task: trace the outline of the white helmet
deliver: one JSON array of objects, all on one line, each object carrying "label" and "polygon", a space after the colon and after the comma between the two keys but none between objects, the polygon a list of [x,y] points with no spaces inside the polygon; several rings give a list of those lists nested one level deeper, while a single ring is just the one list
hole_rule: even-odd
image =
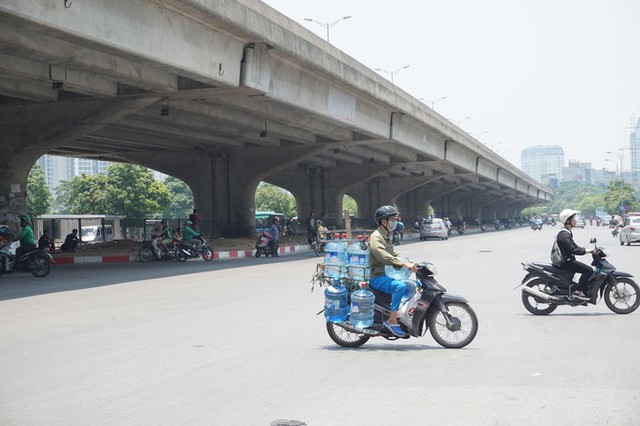
[{"label": "white helmet", "polygon": [[559,215],[559,219],[560,223],[565,224],[570,218],[578,213],[577,211],[570,209],[564,209]]}]

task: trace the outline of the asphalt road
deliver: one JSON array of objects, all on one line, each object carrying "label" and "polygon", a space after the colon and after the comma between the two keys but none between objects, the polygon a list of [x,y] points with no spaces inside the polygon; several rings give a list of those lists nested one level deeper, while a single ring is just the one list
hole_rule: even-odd
[{"label": "asphalt road", "polygon": [[[48,278],[37,279],[25,274],[0,276],[0,425],[268,425],[276,419],[298,420],[309,425],[451,424],[455,425],[572,424],[636,425],[640,414],[640,311],[629,315],[613,315],[603,302],[594,307],[560,308],[548,317],[534,317],[523,308],[517,286],[523,276],[521,260],[547,260],[557,227],[536,231],[527,228],[458,237],[443,241],[412,242],[399,247],[400,252],[415,260],[430,260],[438,266],[440,282],[451,292],[468,297],[480,320],[479,335],[466,349],[441,349],[429,335],[397,343],[374,338],[358,350],[337,347],[326,334],[323,317],[315,315],[323,306],[322,289],[310,293],[310,278],[317,260],[310,252],[273,259],[244,259],[222,262],[102,264],[56,267]],[[640,246],[622,247],[603,227],[575,231],[576,240],[586,247],[592,235],[610,250],[610,261],[620,269],[640,276]]]}]

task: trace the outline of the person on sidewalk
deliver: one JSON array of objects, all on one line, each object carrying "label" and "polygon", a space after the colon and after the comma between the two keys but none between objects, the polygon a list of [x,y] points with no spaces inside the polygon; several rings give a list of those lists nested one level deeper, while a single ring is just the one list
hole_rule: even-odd
[{"label": "person on sidewalk", "polygon": [[71,233],[66,236],[65,241],[60,248],[61,248],[62,252],[74,252],[76,247],[77,246],[79,241],[78,236],[78,230],[73,228],[72,233]]}]

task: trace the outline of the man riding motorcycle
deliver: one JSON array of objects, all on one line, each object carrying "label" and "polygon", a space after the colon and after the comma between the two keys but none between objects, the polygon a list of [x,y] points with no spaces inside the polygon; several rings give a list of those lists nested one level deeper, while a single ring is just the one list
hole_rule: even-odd
[{"label": "man riding motorcycle", "polygon": [[[587,253],[586,249],[577,245],[573,239],[572,229],[576,226],[576,216],[578,212],[570,209],[565,209],[559,215],[559,221],[564,224],[564,228],[557,234],[556,240],[563,258],[560,268],[581,274],[577,290],[575,296],[584,297],[584,293],[587,289],[587,284],[594,270],[590,266],[576,260],[575,255],[583,255]],[[596,249],[590,251],[591,254],[595,254]]]},{"label": "man riding motorcycle", "polygon": [[20,258],[22,254],[30,251],[36,248],[35,243],[35,239],[33,231],[29,224],[30,222],[30,217],[27,215],[20,215],[20,226],[23,228],[19,234],[20,240],[20,246],[16,250],[16,258]]},{"label": "man riding motorcycle", "polygon": [[391,303],[391,312],[388,320],[384,322],[384,325],[390,332],[399,337],[405,336],[405,334],[398,324],[397,319],[397,312],[406,288],[405,283],[385,275],[384,266],[389,265],[400,267],[405,267],[414,272],[418,271],[415,263],[408,263],[398,258],[398,254],[394,250],[391,238],[397,225],[397,219],[399,212],[392,206],[386,205],[379,208],[375,213],[375,218],[378,228],[371,235],[369,239],[370,257],[369,255],[370,277],[370,286],[374,289],[386,293],[391,294],[392,298]]}]

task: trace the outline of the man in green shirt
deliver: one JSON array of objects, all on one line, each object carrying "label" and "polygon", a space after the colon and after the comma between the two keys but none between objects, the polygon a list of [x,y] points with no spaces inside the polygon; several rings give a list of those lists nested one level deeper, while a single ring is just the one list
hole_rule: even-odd
[{"label": "man in green shirt", "polygon": [[29,224],[30,222],[30,217],[27,215],[21,215],[20,218],[20,225],[22,229],[19,235],[20,239],[20,246],[16,250],[16,257],[20,258],[23,254],[35,249],[35,239],[33,231]]},{"label": "man in green shirt", "polygon": [[183,234],[183,241],[187,242],[195,246],[196,252],[201,253],[202,241],[199,237],[202,235],[193,228],[193,221],[188,220],[184,229]]},{"label": "man in green shirt", "polygon": [[384,269],[385,265],[392,265],[398,267],[405,267],[416,273],[417,269],[416,264],[405,262],[399,258],[393,247],[391,239],[394,231],[397,225],[397,219],[399,212],[392,206],[385,205],[379,208],[375,214],[375,218],[378,228],[371,235],[369,239],[369,246],[370,254],[369,258],[370,274],[370,286],[374,289],[386,293],[391,294],[392,298],[391,302],[389,319],[383,323],[386,328],[397,337],[404,337],[406,333],[402,330],[397,321],[397,311],[406,289],[405,283],[385,275]]}]

